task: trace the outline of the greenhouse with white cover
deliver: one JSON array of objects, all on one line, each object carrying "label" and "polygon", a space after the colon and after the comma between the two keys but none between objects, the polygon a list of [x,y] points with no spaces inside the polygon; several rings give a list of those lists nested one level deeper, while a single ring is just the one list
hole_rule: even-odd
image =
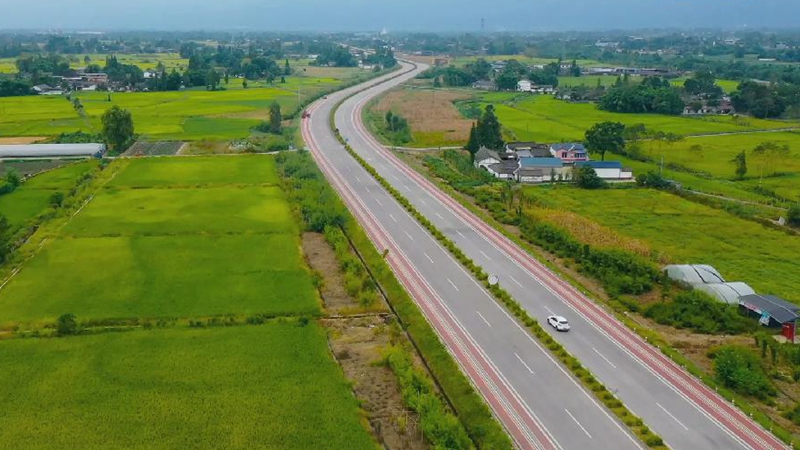
[{"label": "greenhouse with white cover", "polygon": [[0,158],[6,159],[15,158],[39,158],[72,157],[76,158],[85,157],[100,157],[104,154],[106,149],[105,145],[96,143],[83,143],[79,144],[35,144],[13,145],[0,145]]}]

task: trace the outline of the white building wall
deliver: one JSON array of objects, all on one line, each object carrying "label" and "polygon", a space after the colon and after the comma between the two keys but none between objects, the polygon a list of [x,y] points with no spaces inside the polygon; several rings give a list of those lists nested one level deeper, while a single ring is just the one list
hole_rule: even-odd
[{"label": "white building wall", "polygon": [[621,179],[621,170],[617,168],[600,168],[594,170],[600,178],[607,179]]}]

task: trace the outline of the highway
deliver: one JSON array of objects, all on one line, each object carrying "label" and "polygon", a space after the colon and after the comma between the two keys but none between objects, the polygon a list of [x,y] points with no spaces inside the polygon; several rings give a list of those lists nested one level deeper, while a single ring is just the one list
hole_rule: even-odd
[{"label": "highway", "polygon": [[[318,164],[379,249],[389,249],[389,263],[468,376],[520,448],[607,449],[643,448],[639,442],[529,336],[488,294],[340,145],[329,128],[328,115],[335,104],[364,86],[344,90],[310,106],[312,117],[303,123],[303,135]],[[389,76],[367,83],[375,85],[348,98],[335,113],[335,125],[355,150],[485,271],[499,276],[503,287],[535,317],[542,319],[553,312],[567,317],[574,328],[568,333],[551,333],[573,354],[674,449],[788,448],[782,443],[616,320],[616,319],[407,166],[368,134],[361,123],[361,109],[371,98],[416,75],[422,68],[404,64],[404,76]]]}]

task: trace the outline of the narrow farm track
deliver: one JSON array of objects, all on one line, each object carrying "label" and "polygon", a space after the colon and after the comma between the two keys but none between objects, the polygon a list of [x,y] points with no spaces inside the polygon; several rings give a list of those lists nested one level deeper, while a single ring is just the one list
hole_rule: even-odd
[{"label": "narrow farm track", "polygon": [[[329,101],[319,101],[309,108],[312,117],[303,122],[303,136],[319,166],[364,228],[378,250],[388,250],[387,261],[468,377],[520,448],[549,449],[593,448],[602,449],[635,449],[644,447],[522,328],[518,325],[468,273],[341,147],[329,127],[328,117],[333,105],[358,89],[353,89],[331,96]],[[389,81],[390,85],[415,74],[411,73]]]},{"label": "narrow farm track", "polygon": [[787,446],[701,382],[621,323],[606,311],[405,164],[369,134],[361,121],[361,109],[370,98],[380,93],[381,89],[376,88],[357,95],[343,104],[336,116],[336,125],[354,149],[391,183],[472,259],[490,273],[498,274],[504,287],[535,317],[542,317],[552,311],[564,313],[573,324],[573,332],[555,336],[570,352],[574,354],[607,386],[617,392],[620,398],[673,448],[686,449],[730,449],[734,448],[779,449]]}]

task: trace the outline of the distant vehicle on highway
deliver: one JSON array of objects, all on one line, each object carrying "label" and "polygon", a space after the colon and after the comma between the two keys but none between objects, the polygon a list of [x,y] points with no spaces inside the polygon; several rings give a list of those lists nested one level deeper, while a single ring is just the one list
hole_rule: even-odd
[{"label": "distant vehicle on highway", "polygon": [[548,323],[554,328],[558,331],[565,331],[565,332],[570,330],[570,326],[568,322],[564,317],[560,316],[552,315],[547,318]]}]

